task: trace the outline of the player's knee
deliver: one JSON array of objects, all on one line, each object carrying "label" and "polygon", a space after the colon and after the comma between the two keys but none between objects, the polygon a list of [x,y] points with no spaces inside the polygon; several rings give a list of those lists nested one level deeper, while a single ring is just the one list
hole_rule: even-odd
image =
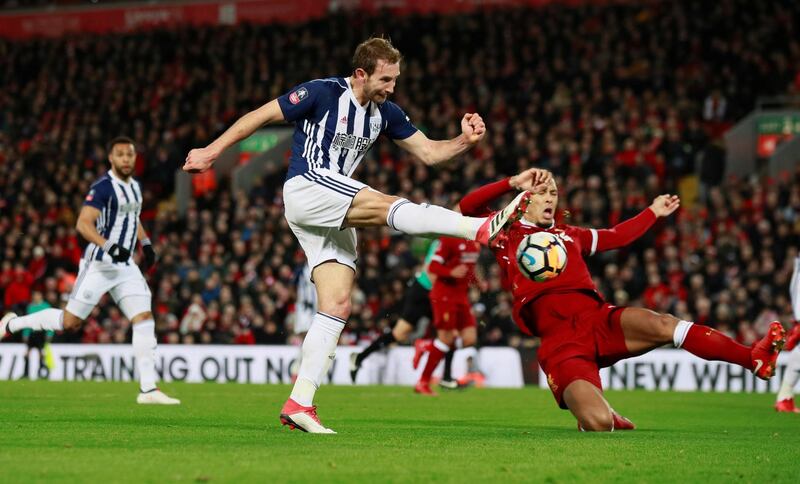
[{"label": "player's knee", "polygon": [[666,343],[672,341],[676,326],[679,320],[675,317],[669,314],[659,314],[656,319],[655,326],[656,324],[656,331],[660,340]]},{"label": "player's knee", "polygon": [[352,310],[352,306],[349,295],[346,298],[336,299],[329,301],[324,305],[320,305],[319,311],[331,316],[345,320],[349,318]]},{"label": "player's knee", "polygon": [[475,345],[476,343],[476,339],[475,335],[462,335],[462,343],[463,347],[470,347]]},{"label": "player's knee", "polygon": [[613,430],[613,417],[610,411],[606,410],[600,410],[588,412],[581,416],[580,420],[580,424],[583,430],[588,431],[609,431]]}]

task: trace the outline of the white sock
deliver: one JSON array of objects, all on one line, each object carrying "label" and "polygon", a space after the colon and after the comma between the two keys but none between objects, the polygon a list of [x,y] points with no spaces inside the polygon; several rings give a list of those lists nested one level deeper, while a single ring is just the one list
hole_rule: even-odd
[{"label": "white sock", "polygon": [[314,316],[309,330],[302,344],[302,360],[296,381],[291,394],[291,399],[303,406],[311,406],[316,391],[319,387],[331,363],[334,358],[339,337],[346,324],[344,320],[319,312]]},{"label": "white sock", "polygon": [[481,225],[485,222],[486,218],[467,217],[451,210],[439,206],[424,204],[415,204],[406,199],[399,199],[391,205],[387,219],[387,225],[396,230],[412,235],[441,235],[474,240]]},{"label": "white sock", "polygon": [[155,368],[155,353],[157,345],[157,341],[155,335],[155,325],[153,319],[149,319],[133,324],[133,330],[132,343],[137,369],[139,373],[140,383],[140,392],[147,392],[156,389],[157,374]]},{"label": "white sock", "polygon": [[681,348],[682,345],[691,327],[694,323],[684,320],[678,321],[678,323],[674,331],[673,338],[675,348]]},{"label": "white sock", "polygon": [[437,338],[433,341],[433,345],[443,353],[448,353],[451,349],[451,347]]},{"label": "white sock", "polygon": [[8,331],[14,333],[22,329],[31,329],[35,331],[40,330],[63,331],[63,310],[49,308],[25,316],[17,317],[11,320],[8,325]]},{"label": "white sock", "polygon": [[777,401],[793,398],[794,394],[794,388],[800,378],[800,346],[797,346],[790,354],[790,358],[786,368],[784,376],[777,397]]}]

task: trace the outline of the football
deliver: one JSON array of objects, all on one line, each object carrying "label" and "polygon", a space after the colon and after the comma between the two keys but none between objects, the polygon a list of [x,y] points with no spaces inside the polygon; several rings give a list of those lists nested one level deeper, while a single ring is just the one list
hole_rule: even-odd
[{"label": "football", "polygon": [[538,232],[524,237],[516,250],[516,260],[519,268],[523,275],[536,282],[542,282],[553,279],[563,272],[567,263],[567,252],[562,240],[548,232]]}]

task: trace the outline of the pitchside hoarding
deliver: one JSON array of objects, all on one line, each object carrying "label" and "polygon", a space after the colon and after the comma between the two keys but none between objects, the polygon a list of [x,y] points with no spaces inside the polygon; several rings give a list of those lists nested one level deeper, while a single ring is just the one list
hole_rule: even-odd
[{"label": "pitchside hoarding", "polygon": [[[160,377],[164,381],[239,383],[291,383],[290,368],[300,354],[297,346],[163,345],[158,348],[156,364]],[[56,381],[133,381],[138,379],[131,345],[81,345],[53,344],[54,366],[49,372],[42,372],[41,376]],[[466,373],[468,357],[473,357],[484,374],[486,387],[523,387],[522,369],[519,352],[512,348],[493,348],[459,350],[454,357],[453,373],[456,378]],[[357,384],[388,384],[411,385],[415,383],[425,362],[415,371],[411,365],[413,349],[409,347],[398,347],[385,352],[376,353],[366,360],[358,377]],[[0,380],[19,379],[23,374],[25,346],[20,344],[2,344],[0,350]],[[362,348],[342,346],[338,348],[326,383],[341,384],[352,384],[349,372],[349,354]],[[31,378],[38,378],[39,358],[34,350],[31,355]]]}]

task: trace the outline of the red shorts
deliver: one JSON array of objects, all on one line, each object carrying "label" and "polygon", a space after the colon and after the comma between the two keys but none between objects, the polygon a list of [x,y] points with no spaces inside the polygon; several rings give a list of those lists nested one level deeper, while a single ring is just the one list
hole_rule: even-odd
[{"label": "red shorts", "polygon": [[476,326],[476,322],[474,317],[468,304],[455,303],[447,301],[443,301],[431,300],[433,316],[433,325],[438,330],[462,330],[467,328]]},{"label": "red shorts", "polygon": [[633,356],[627,349],[620,321],[623,308],[608,304],[589,294],[576,292],[572,293],[545,295],[535,300],[521,311],[526,323],[533,332],[541,337],[541,345],[537,354],[537,358],[557,401],[562,408],[566,408],[563,401],[563,391],[572,381],[583,379],[602,389],[599,376],[599,368],[610,366],[620,360]]}]

